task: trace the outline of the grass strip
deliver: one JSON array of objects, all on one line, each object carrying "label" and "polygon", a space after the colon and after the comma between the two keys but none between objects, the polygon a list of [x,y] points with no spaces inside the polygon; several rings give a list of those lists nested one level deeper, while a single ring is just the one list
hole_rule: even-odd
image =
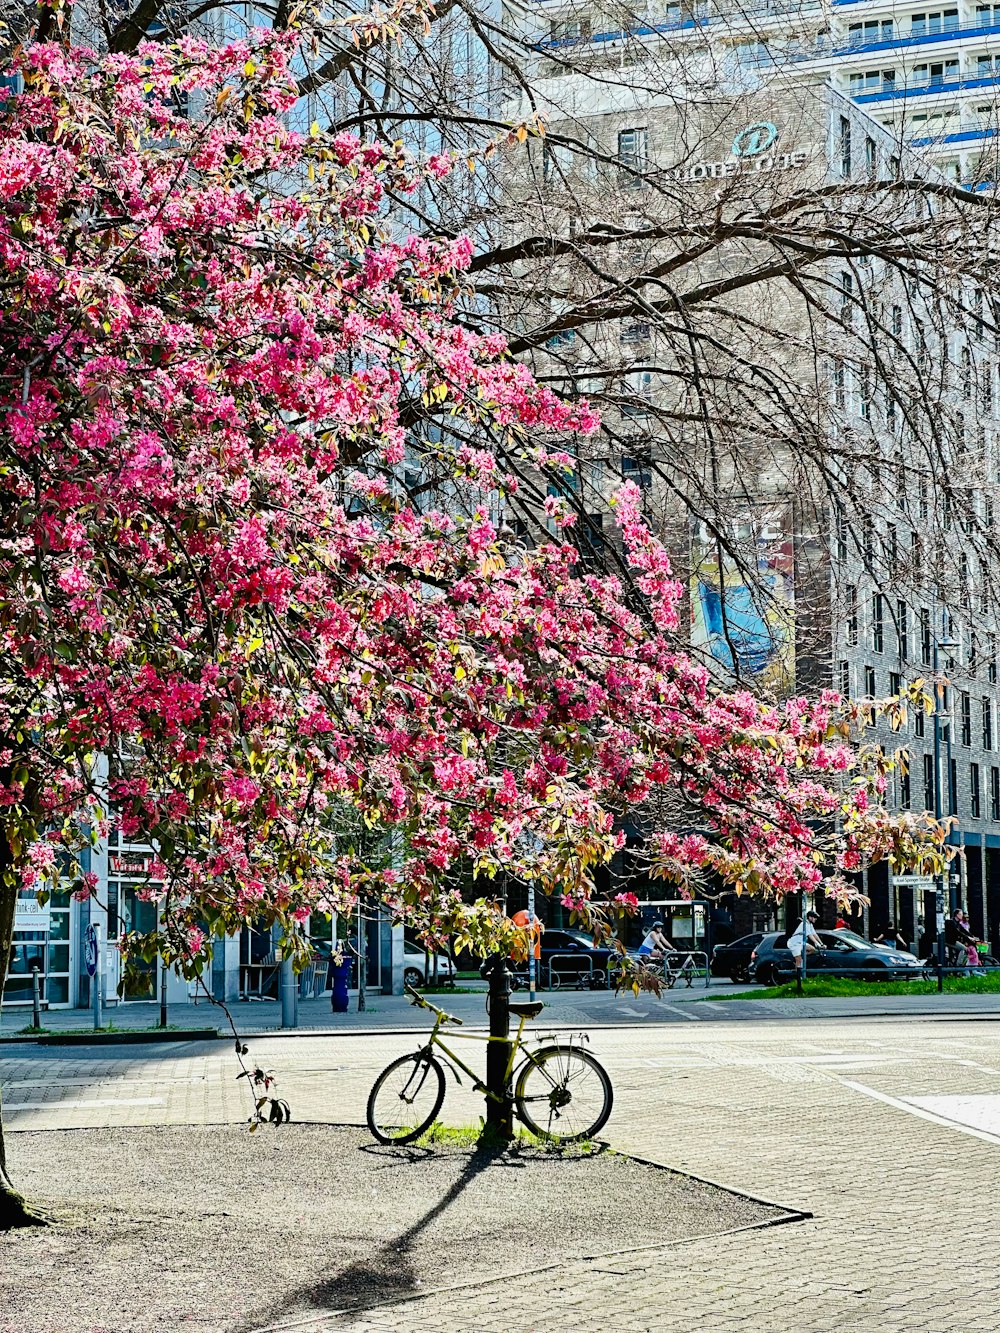
[{"label": "grass strip", "polygon": [[[800,996],[795,982],[755,990],[721,994],[713,993],[709,998],[714,1001],[812,998],[843,998],[859,996],[928,995],[937,993],[937,980],[892,981],[868,983],[850,978],[806,979]],[[944,992],[954,994],[1000,994],[1000,969],[992,969],[984,976],[944,976]]]}]

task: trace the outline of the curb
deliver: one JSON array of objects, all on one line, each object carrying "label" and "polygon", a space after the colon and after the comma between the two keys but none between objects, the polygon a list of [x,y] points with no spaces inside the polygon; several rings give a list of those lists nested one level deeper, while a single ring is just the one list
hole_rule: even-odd
[{"label": "curb", "polygon": [[112,1045],[219,1040],[221,1036],[217,1028],[206,1029],[174,1030],[148,1032],[144,1031],[104,1033],[99,1032],[72,1034],[50,1033],[37,1037],[2,1039],[16,1041],[33,1040],[36,1044],[50,1046]]}]

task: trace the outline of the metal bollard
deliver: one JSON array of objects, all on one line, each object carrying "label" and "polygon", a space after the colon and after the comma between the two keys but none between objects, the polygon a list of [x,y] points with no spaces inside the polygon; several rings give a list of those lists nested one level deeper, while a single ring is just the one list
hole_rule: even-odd
[{"label": "metal bollard", "polygon": [[39,970],[37,964],[32,964],[32,994],[33,1016],[32,1025],[36,1030],[41,1029],[40,993]]},{"label": "metal bollard", "polygon": [[165,963],[161,963],[160,976],[160,1005],[159,1028],[166,1029],[168,1025],[167,989],[168,981],[168,970]]},{"label": "metal bollard", "polygon": [[280,966],[279,983],[282,1016],[281,1023],[282,1028],[296,1028],[298,1024],[298,982],[294,972],[292,957],[282,957]]}]

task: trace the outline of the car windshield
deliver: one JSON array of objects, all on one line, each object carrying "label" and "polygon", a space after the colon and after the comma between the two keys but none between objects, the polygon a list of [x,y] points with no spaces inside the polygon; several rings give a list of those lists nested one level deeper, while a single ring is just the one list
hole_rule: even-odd
[{"label": "car windshield", "polygon": [[591,949],[595,947],[592,937],[582,932],[572,930],[563,932],[566,938],[587,948]]},{"label": "car windshield", "polygon": [[846,941],[854,948],[863,948],[867,949],[871,947],[870,943],[862,937],[852,931],[846,930],[841,930],[836,932],[835,938]]}]

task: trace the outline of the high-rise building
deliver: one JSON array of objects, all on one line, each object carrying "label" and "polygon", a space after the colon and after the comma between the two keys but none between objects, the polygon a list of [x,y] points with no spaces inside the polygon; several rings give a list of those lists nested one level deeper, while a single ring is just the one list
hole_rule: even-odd
[{"label": "high-rise building", "polygon": [[[856,700],[888,696],[923,678],[937,697],[933,714],[910,713],[896,731],[879,722],[860,734],[905,754],[885,793],[890,808],[952,817],[951,843],[963,847],[956,886],[977,931],[1000,949],[1000,768],[993,521],[998,479],[997,305],[984,278],[940,261],[964,242],[958,213],[905,247],[955,181],[979,188],[992,179],[991,128],[977,118],[994,93],[990,43],[1000,44],[1000,9],[936,11],[876,4],[620,7],[612,24],[584,4],[546,3],[516,14],[536,34],[539,80],[532,89],[547,115],[547,137],[522,188],[564,223],[570,243],[541,265],[524,265],[517,317],[542,333],[524,342],[548,379],[601,387],[605,416],[601,440],[580,446],[579,466],[560,489],[603,543],[607,497],[622,478],[642,485],[650,517],[670,541],[689,588],[693,644],[720,675],[779,693],[830,685]],[[876,933],[892,918],[914,944],[931,905],[930,884],[892,875],[883,864],[865,873],[865,927]],[[621,233],[619,246],[601,245],[599,279],[587,240],[597,229]],[[801,225],[783,232],[781,220],[795,212]]]}]

